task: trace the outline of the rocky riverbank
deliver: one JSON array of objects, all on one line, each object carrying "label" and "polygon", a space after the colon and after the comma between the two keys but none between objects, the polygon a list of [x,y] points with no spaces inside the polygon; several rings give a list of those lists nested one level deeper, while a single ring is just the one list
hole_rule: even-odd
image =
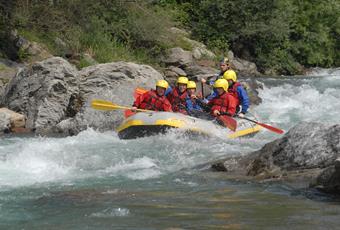
[{"label": "rocky riverbank", "polygon": [[[0,105],[24,116],[26,122],[24,126],[17,127],[13,125],[12,118],[7,115],[1,116],[1,132],[17,131],[34,132],[41,135],[45,135],[59,133],[65,135],[73,135],[89,127],[102,130],[110,130],[117,126],[123,119],[122,112],[99,112],[89,108],[89,101],[94,98],[103,99],[127,106],[131,105],[133,100],[133,92],[136,87],[153,88],[156,81],[163,78],[174,84],[177,77],[181,75],[186,76],[193,80],[200,81],[200,79],[210,77],[219,72],[214,61],[203,61],[202,57],[207,55],[210,59],[216,57],[203,44],[192,40],[187,41],[192,43],[193,51],[186,51],[179,47],[169,49],[162,61],[166,67],[160,72],[147,65],[141,65],[129,62],[117,62],[102,64],[96,64],[79,70],[67,60],[59,57],[51,57],[47,59],[40,55],[44,49],[37,45],[31,45],[29,41],[25,40],[25,46],[20,48],[26,50],[31,58],[29,62],[20,64],[6,60],[1,61],[2,68],[0,72]],[[259,104],[261,100],[258,96],[257,88],[262,86],[257,84],[254,77],[259,75],[254,64],[240,59],[234,58],[232,52],[228,52],[231,66],[240,73],[239,77],[247,87],[253,105]],[[39,52],[31,47],[39,47]],[[209,92],[210,88],[206,87],[205,92]],[[37,59],[43,61],[32,62]]]},{"label": "rocky riverbank", "polygon": [[311,122],[305,122],[299,124],[291,129],[281,138],[267,144],[261,149],[248,155],[241,157],[233,157],[222,160],[213,164],[212,168],[218,171],[224,171],[231,177],[249,180],[270,181],[287,181],[291,182],[312,188],[316,188],[323,191],[335,194],[339,194],[340,190],[340,125],[336,125],[328,126],[323,124]]}]

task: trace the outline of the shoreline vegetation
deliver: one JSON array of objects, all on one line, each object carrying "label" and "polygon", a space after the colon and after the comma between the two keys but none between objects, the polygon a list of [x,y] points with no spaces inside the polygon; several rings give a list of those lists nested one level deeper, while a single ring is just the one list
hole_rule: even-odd
[{"label": "shoreline vegetation", "polygon": [[217,0],[190,0],[129,1],[55,0],[48,1],[32,0],[16,0],[0,2],[0,28],[0,57],[20,62],[29,58],[25,50],[18,48],[11,39],[13,31],[28,40],[42,44],[54,56],[60,56],[66,58],[80,68],[97,63],[111,62],[120,60],[152,65],[156,68],[164,68],[161,58],[168,48],[180,47],[186,50],[192,49],[191,44],[184,39],[169,31],[171,27],[179,27],[191,32],[187,36],[202,42],[219,57],[227,54],[230,50],[238,57],[255,63],[262,74],[273,75],[287,75],[302,74],[305,67],[321,67],[328,68],[340,66],[339,47],[340,22],[339,18],[340,6],[339,2],[335,0],[316,2],[285,0],[280,1],[258,0],[253,1]]}]

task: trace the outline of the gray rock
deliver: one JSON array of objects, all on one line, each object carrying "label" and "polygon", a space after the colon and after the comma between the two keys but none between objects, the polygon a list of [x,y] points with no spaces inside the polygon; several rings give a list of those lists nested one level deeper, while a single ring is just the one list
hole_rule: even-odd
[{"label": "gray rock", "polygon": [[6,87],[1,103],[12,110],[26,115],[27,119],[26,128],[35,130],[39,134],[59,133],[70,134],[75,134],[89,127],[97,128],[105,130],[113,130],[121,121],[124,114],[120,111],[98,111],[91,108],[90,103],[92,99],[104,99],[122,105],[130,106],[133,101],[133,92],[136,87],[154,88],[156,81],[163,78],[161,74],[149,66],[123,62],[103,64],[88,67],[79,71],[73,66],[65,60],[57,57],[53,57],[42,62],[35,63],[30,67],[20,69],[16,75],[9,83]]},{"label": "gray rock", "polygon": [[191,65],[187,67],[186,66],[185,70],[189,77],[197,79],[200,79],[210,77],[215,75],[218,74],[219,71],[216,69],[209,67],[197,65]]},{"label": "gray rock", "polygon": [[4,83],[0,80],[0,98],[4,97],[3,96],[4,89],[5,87]]},{"label": "gray rock", "polygon": [[165,70],[168,70],[175,73],[177,76],[187,76],[187,73],[182,69],[174,66],[170,66]]},{"label": "gray rock", "polygon": [[316,188],[325,192],[337,194],[339,194],[340,190],[340,158],[339,158],[335,160],[333,164],[322,171],[315,180],[310,183],[310,187],[315,188]]},{"label": "gray rock", "polygon": [[173,66],[169,66],[169,67],[165,69],[164,74],[166,78],[167,81],[171,84],[175,84],[176,81],[179,76],[187,76],[186,72],[182,69],[178,67]]},{"label": "gray rock", "polygon": [[255,175],[260,171],[266,168],[270,170],[271,166],[276,166],[285,171],[302,169],[319,168],[324,168],[329,166],[340,156],[340,125],[335,125],[330,127],[317,123],[311,123],[303,122],[293,128],[283,137],[273,142],[267,144],[260,150],[253,154],[260,154],[257,158],[257,162],[262,162],[265,167],[258,167],[258,164],[253,164],[249,166],[248,174]]},{"label": "gray rock", "polygon": [[11,118],[9,114],[7,113],[1,113],[0,111],[0,134],[5,132],[9,132],[11,124],[10,126],[10,118]]},{"label": "gray rock", "polygon": [[190,35],[190,33],[182,29],[180,29],[176,27],[171,27],[170,30],[173,34],[180,35],[180,36],[189,37]]},{"label": "gray rock", "polygon": [[72,135],[77,133],[82,130],[91,127],[102,130],[111,130],[119,125],[123,119],[123,111],[98,111],[93,109],[89,106],[92,99],[101,99],[113,102],[113,103],[126,106],[131,106],[133,102],[133,92],[136,87],[142,87],[147,89],[154,88],[156,81],[163,78],[161,74],[151,67],[146,65],[142,65],[126,62],[118,62],[114,63],[100,64],[82,69],[79,73],[80,79],[79,94],[80,98],[86,102],[80,111],[74,117],[61,121],[56,127],[56,131],[59,132]]},{"label": "gray rock", "polygon": [[66,112],[70,101],[71,95],[78,94],[79,89],[78,88],[79,83],[77,77],[77,70],[62,58],[54,57],[41,62],[37,62],[31,67],[27,67],[19,70],[15,77],[10,81],[5,90],[3,99],[1,103],[5,105],[12,110],[18,112],[25,114],[27,117],[26,127],[30,129],[35,129],[39,133],[47,133],[51,131],[50,129],[66,117]]},{"label": "gray rock", "polygon": [[231,60],[231,65],[233,68],[233,69],[237,70],[239,76],[258,76],[262,75],[258,72],[256,64],[252,62],[238,58],[235,58]]},{"label": "gray rock", "polygon": [[340,188],[340,125],[327,126],[323,124],[310,122],[303,122],[292,128],[281,138],[265,145],[263,148],[244,157],[232,157],[220,162],[216,162],[213,166],[214,169],[226,171],[230,174],[245,175],[263,179],[274,178],[290,178],[295,177],[296,180],[302,177],[310,182],[310,186],[329,192],[339,192]]},{"label": "gray rock", "polygon": [[188,66],[193,63],[193,59],[192,54],[190,51],[185,51],[181,48],[177,47],[176,48],[172,48],[167,50],[167,53],[163,60],[164,63],[168,65],[173,65],[179,67]]}]

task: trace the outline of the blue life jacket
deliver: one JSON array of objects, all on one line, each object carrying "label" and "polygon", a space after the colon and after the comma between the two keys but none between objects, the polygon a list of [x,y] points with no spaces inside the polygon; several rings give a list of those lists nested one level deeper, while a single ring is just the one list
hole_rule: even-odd
[{"label": "blue life jacket", "polygon": [[[186,98],[186,106],[187,110],[189,113],[193,110],[196,110],[203,111],[203,110],[197,101],[194,102],[188,95]],[[199,99],[195,99],[193,100],[197,100]]]}]

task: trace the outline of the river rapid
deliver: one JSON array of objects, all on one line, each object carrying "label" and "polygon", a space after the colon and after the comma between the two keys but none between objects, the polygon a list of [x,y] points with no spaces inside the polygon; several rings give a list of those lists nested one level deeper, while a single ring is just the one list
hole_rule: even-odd
[{"label": "river rapid", "polygon": [[[265,144],[281,136],[265,130],[252,137],[233,140],[227,140],[222,132],[212,139],[199,138],[193,139],[176,132],[133,140],[120,140],[115,132],[99,132],[90,128],[76,136],[61,138],[22,136],[9,136],[0,138],[0,229],[191,229],[336,229],[340,224],[340,204],[338,200],[313,190],[292,188],[289,184],[277,183],[259,183],[229,180],[224,173],[210,172],[205,164],[232,155],[246,154],[259,149]],[[328,124],[340,124],[340,72],[335,72],[331,75],[300,77],[302,76],[259,79],[264,85],[259,95],[264,100],[259,106],[252,108],[252,113],[257,115],[261,121],[287,130],[302,121],[313,121]]]}]

